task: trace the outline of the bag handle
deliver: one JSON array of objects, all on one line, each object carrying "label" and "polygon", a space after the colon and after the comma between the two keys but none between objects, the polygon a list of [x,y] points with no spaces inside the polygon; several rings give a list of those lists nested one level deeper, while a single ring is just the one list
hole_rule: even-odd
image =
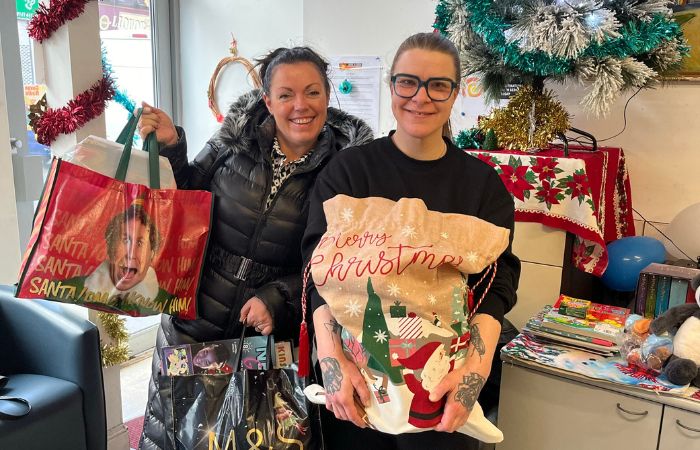
[{"label": "bag handle", "polygon": [[[137,127],[138,121],[143,110],[139,108],[137,113],[132,115],[118,137],[116,142],[125,145],[114,178],[120,181],[125,181],[127,171],[133,145],[133,140]],[[153,189],[160,189],[159,162],[159,146],[154,131],[147,136],[144,145],[143,150],[149,152],[149,187]]]},{"label": "bag handle", "polygon": [[140,109],[138,115],[130,114],[129,119],[121,131],[119,135],[115,141],[120,144],[125,145],[128,140],[130,133],[133,140],[134,131],[132,131],[132,127],[135,131],[136,126],[137,128],[138,119],[140,115]]},{"label": "bag handle", "polygon": [[[236,353],[234,361],[235,363],[234,367],[236,372],[242,369],[242,350],[245,337],[248,326],[243,324],[241,335],[239,340],[239,344]],[[266,364],[267,368],[272,368],[271,360],[272,358],[272,350],[271,339],[269,335],[267,337],[266,350],[267,348],[267,357]]]}]

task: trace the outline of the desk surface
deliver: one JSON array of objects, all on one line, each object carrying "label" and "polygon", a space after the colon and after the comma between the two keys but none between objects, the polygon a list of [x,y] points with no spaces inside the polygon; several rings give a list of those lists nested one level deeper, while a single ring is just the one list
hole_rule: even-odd
[{"label": "desk surface", "polygon": [[[662,386],[664,381],[654,382],[650,380],[645,384],[642,379],[637,385],[625,384],[607,379],[598,378],[595,369],[597,363],[604,363],[605,358],[595,356],[591,354],[566,349],[562,352],[556,351],[548,355],[544,355],[550,347],[533,344],[534,341],[523,339],[523,335],[519,335],[516,339],[505,347],[500,356],[504,364],[511,364],[539,372],[553,375],[573,381],[672,406],[693,412],[700,413],[700,391],[693,387],[679,387],[672,385]],[[578,357],[589,359],[588,373],[565,369],[562,367],[576,367]],[[527,351],[534,357],[526,356]],[[563,366],[557,368],[557,363]]]},{"label": "desk surface", "polygon": [[632,212],[630,185],[622,148],[600,148],[597,152],[574,150],[565,158],[562,150],[552,149],[539,152],[535,154],[511,151],[488,152],[480,150],[465,150],[470,154],[484,161],[496,170],[514,199],[516,221],[536,222],[573,233],[577,239],[574,246],[572,257],[575,266],[583,271],[601,276],[607,266],[606,243],[619,238],[635,234]]}]

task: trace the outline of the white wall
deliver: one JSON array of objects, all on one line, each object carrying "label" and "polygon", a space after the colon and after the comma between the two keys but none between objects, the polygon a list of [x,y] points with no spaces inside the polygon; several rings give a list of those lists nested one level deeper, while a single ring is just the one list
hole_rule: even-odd
[{"label": "white wall", "polygon": [[[302,43],[302,0],[198,0],[180,2],[181,46],[183,106],[183,117],[182,124],[188,135],[188,152],[191,158],[199,152],[206,141],[220,127],[207,106],[207,90],[210,78],[219,60],[228,55],[232,32],[238,41],[239,55],[251,60],[281,46],[298,45]],[[219,108],[224,114],[230,102],[253,86],[246,79],[243,67],[230,65],[222,71],[218,82],[217,97]]]},{"label": "white wall", "polygon": [[[623,134],[600,145],[623,147],[625,153],[631,182],[633,206],[648,220],[653,222],[668,223],[678,212],[691,204],[700,202],[700,178],[697,174],[700,167],[700,118],[698,114],[700,102],[700,80],[697,84],[676,82],[642,91],[631,100],[627,109],[627,127]],[[624,104],[633,91],[618,99],[607,118],[599,119],[587,116],[578,103],[583,91],[578,87],[554,86],[566,108],[573,115],[572,126],[591,132],[600,140],[618,133],[622,129]],[[648,228],[645,234],[654,235],[654,231]]]},{"label": "white wall", "polygon": [[355,55],[378,56],[383,60],[382,81],[380,91],[380,134],[385,135],[396,126],[391,113],[389,91],[386,80],[392,59],[399,44],[407,37],[417,32],[431,32],[437,0],[356,0],[351,2],[334,0],[303,0],[304,22],[303,31],[304,43],[319,51],[325,56],[344,55]]}]

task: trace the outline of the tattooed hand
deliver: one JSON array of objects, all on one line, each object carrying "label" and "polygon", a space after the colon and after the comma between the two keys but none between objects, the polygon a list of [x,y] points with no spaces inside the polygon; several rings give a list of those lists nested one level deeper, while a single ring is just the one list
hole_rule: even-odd
[{"label": "tattooed hand", "polygon": [[464,376],[462,381],[458,386],[454,396],[454,400],[460,403],[467,411],[471,412],[472,409],[478,398],[480,392],[486,380],[480,375],[476,373],[471,373]]},{"label": "tattooed hand", "polygon": [[449,373],[431,393],[429,399],[432,401],[438,401],[446,395],[447,399],[441,421],[435,428],[436,431],[453,432],[463,425],[467,420],[472,409],[478,398],[479,393],[486,380],[476,372],[466,372],[463,370],[458,370]]},{"label": "tattooed hand", "polygon": [[328,395],[332,395],[340,390],[343,377],[337,358],[327,357],[320,360],[320,365],[324,387]]},{"label": "tattooed hand", "polygon": [[318,307],[314,313],[314,323],[318,332],[316,336],[317,342],[317,352],[326,394],[326,408],[334,414],[338,419],[350,421],[359,427],[367,427],[366,416],[363,405],[367,406],[370,404],[371,396],[367,383],[357,367],[343,352],[340,333],[341,327],[332,315],[328,307]]}]

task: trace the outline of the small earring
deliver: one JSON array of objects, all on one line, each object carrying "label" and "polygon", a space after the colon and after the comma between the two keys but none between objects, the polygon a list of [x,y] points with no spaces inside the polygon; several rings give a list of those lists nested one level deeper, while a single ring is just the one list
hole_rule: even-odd
[{"label": "small earring", "polygon": [[353,87],[350,81],[346,79],[344,79],[339,85],[339,89],[340,93],[344,94],[348,95],[347,94],[351,93]]}]

